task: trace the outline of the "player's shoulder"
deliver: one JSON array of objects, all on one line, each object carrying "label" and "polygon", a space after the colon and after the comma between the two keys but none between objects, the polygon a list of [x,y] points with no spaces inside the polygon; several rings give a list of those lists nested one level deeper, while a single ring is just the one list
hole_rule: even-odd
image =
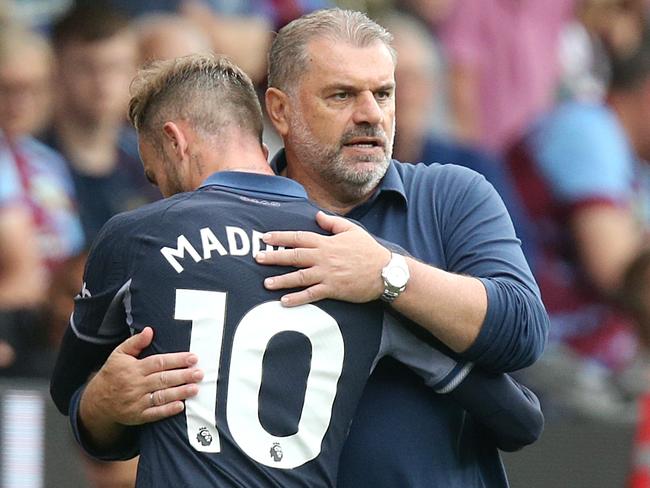
[{"label": "player's shoulder", "polygon": [[170,209],[188,200],[192,196],[193,192],[182,193],[147,204],[132,210],[120,213],[110,218],[102,228],[96,240],[97,241],[113,240],[118,238],[122,240],[137,233],[150,226],[158,225]]}]

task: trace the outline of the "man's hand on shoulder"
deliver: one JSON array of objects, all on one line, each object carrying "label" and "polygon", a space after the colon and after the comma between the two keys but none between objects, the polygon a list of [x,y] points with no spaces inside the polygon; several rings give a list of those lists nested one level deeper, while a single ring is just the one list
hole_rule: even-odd
[{"label": "man's hand on shoulder", "polygon": [[314,302],[326,298],[342,300],[355,303],[365,303],[379,298],[384,290],[381,270],[389,262],[391,255],[390,251],[377,242],[367,231],[347,219],[319,212],[316,217],[318,224],[333,235],[325,236],[313,232],[297,231],[280,231],[267,233],[264,237],[264,242],[274,246],[283,246],[289,249],[259,252],[256,256],[256,261],[261,264],[299,267],[297,271],[266,279],[264,284],[267,289],[274,290],[292,288],[304,288],[300,291],[288,294],[281,298],[284,306],[294,306]]}]

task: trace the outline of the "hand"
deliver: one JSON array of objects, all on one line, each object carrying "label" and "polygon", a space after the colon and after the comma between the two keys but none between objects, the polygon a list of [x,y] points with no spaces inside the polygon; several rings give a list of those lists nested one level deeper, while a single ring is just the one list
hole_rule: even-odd
[{"label": "hand", "polygon": [[390,260],[390,251],[381,245],[367,232],[359,226],[344,218],[328,215],[320,211],[315,218],[322,229],[334,234],[329,236],[303,231],[279,231],[265,234],[263,242],[275,246],[284,246],[292,249],[259,252],[255,257],[258,264],[292,266],[301,269],[293,272],[268,278],[264,282],[265,287],[270,290],[293,288],[306,288],[300,291],[284,295],[281,300],[284,306],[296,306],[328,298],[357,303],[364,303],[379,298],[383,292],[384,286],[380,271]]},{"label": "hand", "polygon": [[203,377],[203,373],[195,367],[198,358],[194,353],[186,352],[160,354],[141,359],[136,358],[153,340],[153,330],[147,326],[142,332],[127,339],[114,350],[97,374],[92,378],[83,394],[82,401],[82,417],[86,422],[88,415],[84,415],[84,403],[96,414],[102,416],[104,420],[124,425],[136,425],[155,421],[175,415],[184,409],[183,400],[198,394],[198,383]]}]

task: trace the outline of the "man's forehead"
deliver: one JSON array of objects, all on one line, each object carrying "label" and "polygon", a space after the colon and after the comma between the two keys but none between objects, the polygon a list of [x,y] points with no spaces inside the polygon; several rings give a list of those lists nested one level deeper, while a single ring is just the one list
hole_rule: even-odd
[{"label": "man's forehead", "polygon": [[332,40],[327,38],[316,38],[308,43],[307,48],[309,59],[306,74],[318,79],[324,85],[334,83],[370,83],[383,86],[394,81],[395,63],[388,48],[382,41],[378,40],[366,46],[361,47],[345,41]]}]

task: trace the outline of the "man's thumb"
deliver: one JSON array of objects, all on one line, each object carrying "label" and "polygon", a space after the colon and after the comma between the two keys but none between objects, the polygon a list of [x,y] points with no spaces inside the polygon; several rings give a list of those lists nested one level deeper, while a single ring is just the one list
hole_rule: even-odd
[{"label": "man's thumb", "polygon": [[129,355],[135,357],[139,356],[143,349],[144,349],[151,344],[153,337],[153,329],[150,327],[145,327],[141,332],[130,337],[120,344],[117,349],[121,352]]},{"label": "man's thumb", "polygon": [[354,227],[354,224],[348,220],[342,217],[330,215],[326,214],[325,212],[319,211],[316,216],[316,220],[319,225],[322,229],[331,233],[336,234],[344,232]]}]

